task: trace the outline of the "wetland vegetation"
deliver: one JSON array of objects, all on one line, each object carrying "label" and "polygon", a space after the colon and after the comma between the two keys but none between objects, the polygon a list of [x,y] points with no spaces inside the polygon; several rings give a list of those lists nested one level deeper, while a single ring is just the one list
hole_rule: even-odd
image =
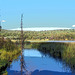
[{"label": "wetland vegetation", "polygon": [[47,54],[48,54],[53,57],[56,58],[60,59],[64,62],[67,64],[65,65],[70,67],[72,72],[75,72],[75,43],[64,43],[60,42],[62,43],[56,42],[48,42],[50,43],[46,42],[42,42],[44,43],[35,44],[35,43],[32,45],[33,49],[34,47],[38,49],[40,51],[46,55]]},{"label": "wetland vegetation", "polygon": [[[27,49],[31,49],[33,48],[39,50],[42,54],[51,56],[52,57],[56,59],[58,59],[62,61],[64,65],[65,62],[66,63],[65,66],[70,67],[70,70],[75,73],[75,45],[74,41],[73,43],[69,42],[69,43],[64,42],[66,43],[58,42],[46,42],[44,41],[53,40],[70,40],[75,41],[75,30],[73,29],[71,30],[62,30],[46,31],[38,31],[40,32],[33,31],[35,32],[31,31],[24,31],[24,48]],[[1,32],[0,43],[0,73],[3,74],[7,75],[7,71],[6,68],[11,64],[14,59],[18,59],[17,58],[20,54],[21,53],[20,46],[20,31],[3,30],[2,30]],[[33,40],[35,40],[38,42],[35,42]],[[45,42],[40,41],[42,40]],[[32,41],[33,41],[34,42],[30,42]]]},{"label": "wetland vegetation", "polygon": [[5,74],[3,75],[7,74],[7,73],[6,69],[9,64],[14,60],[12,59],[17,59],[17,56],[20,54],[20,50],[21,51],[19,47],[16,47],[18,46],[9,39],[4,39],[4,37],[3,37],[1,38],[0,39],[0,74]]},{"label": "wetland vegetation", "polygon": [[[43,40],[43,41],[52,40],[75,40],[75,29],[70,29],[68,30],[54,30],[50,31],[52,30],[48,31],[26,31],[22,32],[24,33],[24,39],[27,40],[34,40],[38,41]],[[11,38],[11,40],[19,40],[20,38],[20,31],[6,30],[2,30],[1,32],[1,36],[9,38]]]}]

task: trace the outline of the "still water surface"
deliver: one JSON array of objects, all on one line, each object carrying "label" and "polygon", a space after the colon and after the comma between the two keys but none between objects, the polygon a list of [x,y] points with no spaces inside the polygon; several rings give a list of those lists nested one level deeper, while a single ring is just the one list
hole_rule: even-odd
[{"label": "still water surface", "polygon": [[[62,61],[57,59],[54,59],[54,58],[47,55],[44,55],[36,49],[25,49],[23,52],[25,64],[26,66],[25,67],[27,71],[31,73],[31,75],[75,75],[74,73],[72,74],[69,67],[66,67]],[[8,74],[9,75],[20,75],[21,68],[20,70],[21,67],[19,66],[21,65],[20,62],[20,57],[22,56],[19,56],[17,60],[14,60],[10,66],[10,68],[7,68]]]},{"label": "still water surface", "polygon": [[55,40],[53,41],[46,41],[49,42],[55,42],[66,43],[75,43],[75,41],[65,40],[66,41],[62,40],[58,41],[60,40]]}]

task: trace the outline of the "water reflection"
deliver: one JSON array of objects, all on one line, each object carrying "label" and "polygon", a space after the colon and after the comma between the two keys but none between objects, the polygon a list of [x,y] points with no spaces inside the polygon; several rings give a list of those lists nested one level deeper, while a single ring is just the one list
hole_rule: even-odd
[{"label": "water reflection", "polygon": [[7,68],[8,74],[9,75],[30,75],[29,71],[28,73],[27,67],[25,61],[24,56],[21,57],[20,55],[17,60],[14,60],[10,66],[10,67]]},{"label": "water reflection", "polygon": [[[75,75],[69,71],[71,70],[65,70],[63,66],[63,63],[60,61],[56,60],[53,58],[47,55],[45,56],[41,53],[35,49],[32,49],[28,50],[30,49],[25,49],[23,53],[24,56],[23,56],[25,71],[24,68],[22,74],[25,75]],[[21,73],[20,60],[21,56],[19,56],[19,60],[17,61],[13,61],[11,65],[13,65],[11,67],[7,69],[8,73],[8,75],[21,75]],[[34,52],[34,56],[33,54]]]},{"label": "water reflection", "polygon": [[28,72],[26,68],[26,64],[24,58],[23,54],[22,56],[21,54],[21,60],[20,58],[21,64],[21,75],[23,75],[23,69],[26,74]]},{"label": "water reflection", "polygon": [[42,42],[44,43],[40,43],[37,45],[34,43],[33,46],[34,47],[38,46],[37,47],[37,49],[42,53],[46,55],[49,55],[56,59],[59,59],[63,61],[61,62],[66,62],[63,64],[67,67],[70,67],[71,71],[75,73],[75,43],[69,43],[55,42]]},{"label": "water reflection", "polygon": [[[41,70],[41,71],[37,69],[35,70],[32,72],[32,70],[30,75],[75,75],[74,73],[70,73],[62,72],[57,72],[46,70]],[[21,72],[15,71],[13,71],[9,70],[9,74],[7,75],[21,75]],[[27,75],[24,73],[23,71],[23,75]],[[29,74],[28,73],[28,75],[29,75]]]}]

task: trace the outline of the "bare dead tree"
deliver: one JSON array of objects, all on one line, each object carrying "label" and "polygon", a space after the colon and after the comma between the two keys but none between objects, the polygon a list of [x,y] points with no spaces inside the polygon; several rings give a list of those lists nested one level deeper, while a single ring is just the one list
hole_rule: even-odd
[{"label": "bare dead tree", "polygon": [[22,22],[23,18],[23,13],[21,16],[21,61],[20,59],[21,63],[21,75],[22,75],[24,69],[27,74],[28,71],[26,69],[26,65],[24,60],[23,53],[24,43],[23,30],[23,20]]},{"label": "bare dead tree", "polygon": [[1,26],[1,20],[0,23],[0,32],[2,27]]},{"label": "bare dead tree", "polygon": [[23,13],[21,16],[21,75],[22,75],[23,70],[22,66],[23,68],[23,60],[24,62],[23,58],[23,54],[22,56],[23,50],[23,22],[22,21],[23,17]]},{"label": "bare dead tree", "polygon": [[[1,27],[2,29],[1,24],[1,19],[0,20],[0,33],[1,31]],[[1,16],[0,14],[0,19],[1,17]]]}]

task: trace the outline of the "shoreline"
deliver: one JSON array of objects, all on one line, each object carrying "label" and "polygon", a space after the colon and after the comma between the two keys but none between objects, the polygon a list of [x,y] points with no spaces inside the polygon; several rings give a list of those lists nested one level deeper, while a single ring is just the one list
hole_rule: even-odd
[{"label": "shoreline", "polygon": [[[35,40],[26,40],[24,41],[31,42],[75,42],[75,40],[52,40],[44,39],[46,40],[42,39],[42,40],[37,39]],[[21,40],[10,40],[13,42],[19,41]]]}]

